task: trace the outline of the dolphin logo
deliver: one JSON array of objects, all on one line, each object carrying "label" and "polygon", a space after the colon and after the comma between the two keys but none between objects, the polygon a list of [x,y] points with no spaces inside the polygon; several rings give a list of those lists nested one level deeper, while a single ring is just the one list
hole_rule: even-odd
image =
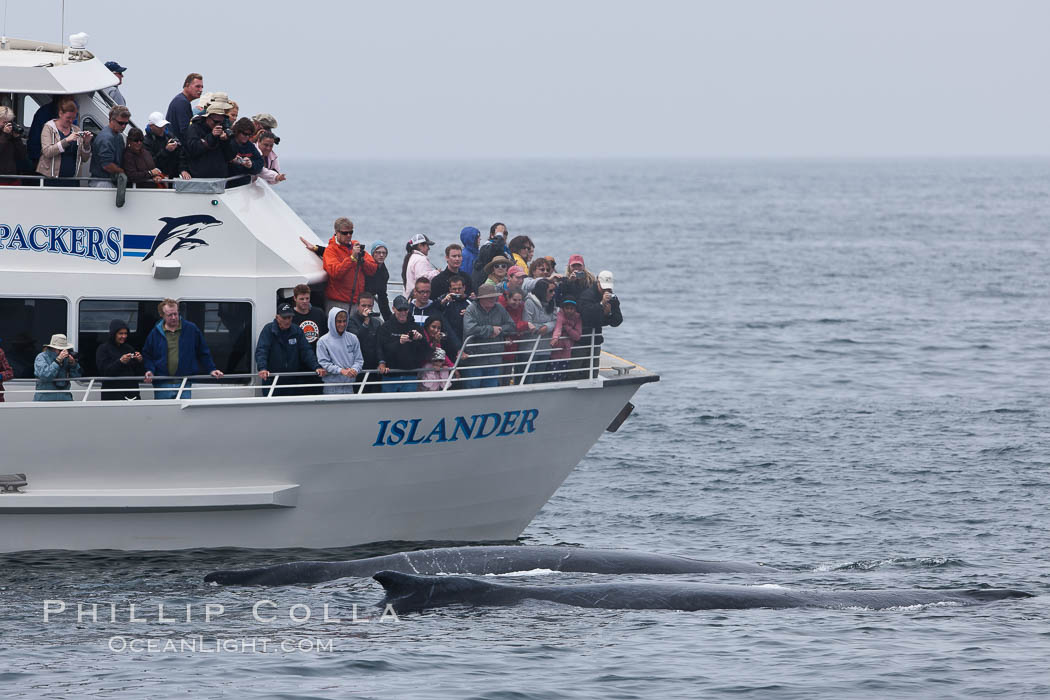
[{"label": "dolphin logo", "polygon": [[204,229],[222,224],[222,222],[209,215],[202,214],[179,217],[162,217],[158,220],[165,224],[156,237],[149,252],[142,259],[147,260],[160,250],[161,246],[174,240],[174,244],[164,257],[168,257],[178,249],[191,250],[208,244],[204,239],[193,237]]}]

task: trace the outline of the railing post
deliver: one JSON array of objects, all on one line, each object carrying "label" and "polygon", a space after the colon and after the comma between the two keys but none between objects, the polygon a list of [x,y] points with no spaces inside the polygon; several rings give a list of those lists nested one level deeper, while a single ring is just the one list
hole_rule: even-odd
[{"label": "railing post", "polygon": [[460,360],[469,341],[473,336],[468,336],[464,341],[453,365],[449,372],[449,376],[446,381],[442,391],[447,391],[450,387],[456,372],[459,366]]},{"label": "railing post", "polygon": [[271,398],[277,385],[279,374],[275,374],[271,375],[271,380],[272,380],[265,398]]},{"label": "railing post", "polygon": [[84,396],[81,402],[86,402],[95,382],[95,378],[91,378],[89,382],[88,386],[85,390]]},{"label": "railing post", "polygon": [[597,378],[598,363],[596,361],[598,357],[596,339],[596,331],[592,327],[591,336],[591,342],[590,353],[591,357],[589,363],[590,367],[589,378],[593,380]]},{"label": "railing post", "polygon": [[521,383],[525,384],[527,379],[529,370],[533,361],[540,340],[540,336],[537,336],[534,340],[534,344],[523,371]]},{"label": "railing post", "polygon": [[176,399],[182,399],[182,393],[185,388],[186,384],[188,380],[188,377],[183,377],[176,395]]}]

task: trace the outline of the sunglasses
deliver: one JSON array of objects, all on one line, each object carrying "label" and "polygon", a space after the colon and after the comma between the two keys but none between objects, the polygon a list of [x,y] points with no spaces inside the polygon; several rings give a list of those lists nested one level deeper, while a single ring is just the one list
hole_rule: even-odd
[{"label": "sunglasses", "polygon": [[125,126],[129,124],[128,120],[121,121],[119,120],[115,120],[117,124],[121,126]]},{"label": "sunglasses", "polygon": [[498,268],[507,268],[510,266],[506,263],[498,263],[493,267]]},{"label": "sunglasses", "polygon": [[351,231],[337,231],[336,233],[339,235],[351,235],[353,234],[353,230],[349,230]]}]

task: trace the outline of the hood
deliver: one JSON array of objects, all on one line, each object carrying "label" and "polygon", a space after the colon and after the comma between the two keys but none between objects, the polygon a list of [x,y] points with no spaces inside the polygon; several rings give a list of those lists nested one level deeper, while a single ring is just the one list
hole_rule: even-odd
[{"label": "hood", "polygon": [[127,323],[119,319],[112,319],[109,325],[109,331],[108,342],[117,345],[115,336],[118,331],[122,329],[129,330]]},{"label": "hood", "polygon": [[479,249],[477,244],[480,236],[480,232],[477,228],[468,226],[462,229],[460,236],[460,239],[465,249],[470,250],[476,253]]},{"label": "hood", "polygon": [[[333,307],[328,314],[328,320],[327,318],[329,332],[335,337],[340,337],[344,334],[338,332],[336,329],[336,315],[344,309],[337,307]],[[348,315],[348,322],[349,320],[349,313]]]}]

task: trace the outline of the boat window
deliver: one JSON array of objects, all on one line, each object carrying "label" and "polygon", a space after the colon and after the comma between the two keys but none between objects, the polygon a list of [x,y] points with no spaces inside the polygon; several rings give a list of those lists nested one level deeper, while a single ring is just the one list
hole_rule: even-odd
[{"label": "boat window", "polygon": [[[185,301],[180,303],[180,314],[200,328],[217,367],[227,373],[246,373],[250,371],[252,306],[247,302]],[[85,376],[97,376],[95,357],[98,346],[108,341],[110,321],[119,320],[127,325],[129,330],[128,343],[141,350],[148,334],[160,319],[157,306],[161,298],[138,300],[87,299],[80,301],[77,348],[81,354],[81,362]]]},{"label": "boat window", "polygon": [[33,364],[36,356],[42,349],[44,343],[49,342],[54,333],[67,333],[67,300],[60,299],[0,298],[0,344],[15,374],[15,378],[33,378]]}]

